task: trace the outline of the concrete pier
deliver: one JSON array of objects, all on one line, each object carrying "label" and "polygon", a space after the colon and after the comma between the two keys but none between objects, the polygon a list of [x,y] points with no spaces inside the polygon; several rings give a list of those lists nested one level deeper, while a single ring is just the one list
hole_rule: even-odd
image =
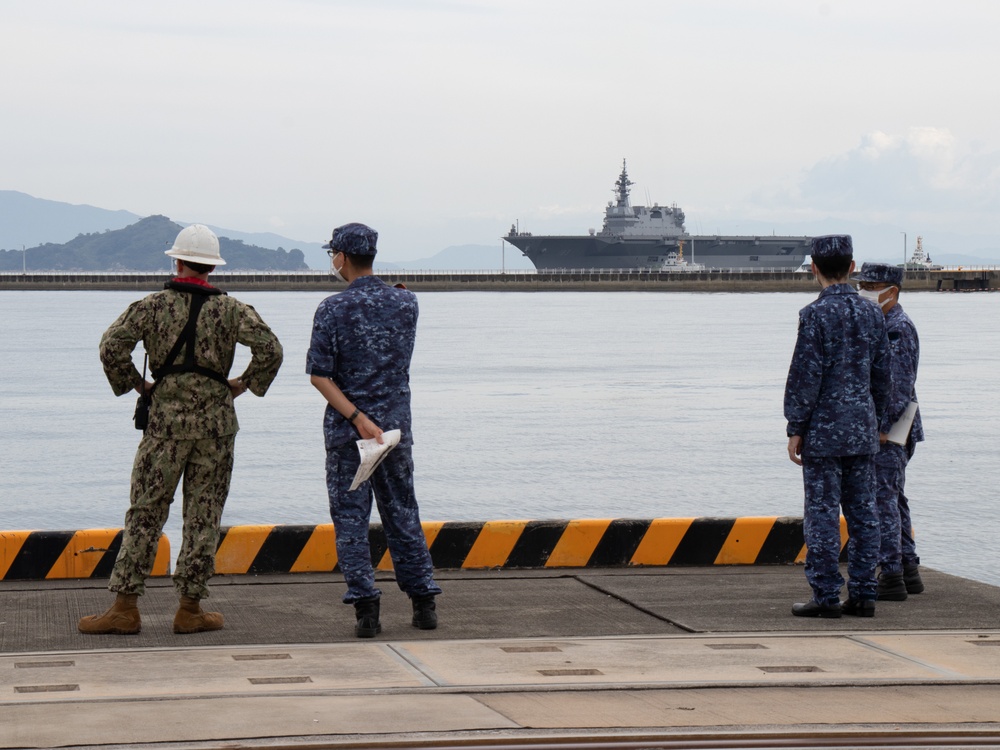
[{"label": "concrete pier", "polygon": [[[817,284],[810,273],[798,271],[734,271],[664,272],[628,270],[532,272],[377,272],[389,284],[401,283],[413,291],[590,291],[785,292],[815,291]],[[168,278],[167,273],[85,273],[31,272],[26,274],[0,273],[0,290],[131,290],[146,292],[159,290]],[[219,272],[212,274],[212,282],[229,291],[333,291],[344,287],[326,272]],[[907,291],[976,291],[1000,288],[1000,267],[950,269],[935,271],[906,271],[904,283]]]},{"label": "concrete pier", "polygon": [[1000,589],[924,568],[926,591],[903,602],[879,602],[875,618],[808,619],[792,617],[791,604],[810,597],[801,565],[717,565],[708,567],[438,571],[440,627],[425,632],[410,626],[410,605],[386,570],[376,574],[382,593],[382,635],[367,641],[353,637],[353,608],[339,603],[346,587],[334,573],[216,576],[206,606],[225,613],[225,630],[176,636],[170,628],[177,601],[169,578],[151,579],[140,603],[143,631],[133,636],[87,636],[76,632],[79,617],[105,610],[112,598],[103,580],[0,581],[0,748],[53,747],[450,747],[559,746],[631,741],[631,747],[677,747],[900,746],[959,746],[1000,747]]}]

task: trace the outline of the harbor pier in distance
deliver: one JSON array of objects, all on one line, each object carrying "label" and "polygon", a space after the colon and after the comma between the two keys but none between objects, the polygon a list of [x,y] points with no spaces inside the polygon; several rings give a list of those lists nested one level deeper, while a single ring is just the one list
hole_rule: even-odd
[{"label": "harbor pier in distance", "polygon": [[[617,269],[557,271],[376,271],[389,284],[401,283],[413,291],[532,291],[781,292],[804,292],[817,290],[817,283],[810,272],[799,270],[736,270],[709,269],[684,272]],[[146,292],[159,290],[170,276],[166,273],[116,272],[53,272],[0,273],[0,290],[132,290]],[[345,287],[325,271],[301,272],[217,272],[212,278],[220,287],[229,291],[336,291]],[[988,267],[905,271],[904,286],[907,291],[978,291],[1000,289],[1000,266]]]}]

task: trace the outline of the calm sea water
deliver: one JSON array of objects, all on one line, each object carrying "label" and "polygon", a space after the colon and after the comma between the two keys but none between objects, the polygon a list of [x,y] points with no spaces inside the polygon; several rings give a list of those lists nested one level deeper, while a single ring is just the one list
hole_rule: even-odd
[{"label": "calm sea water", "polygon": [[[783,386],[796,332],[796,312],[816,294],[602,293],[464,293],[420,293],[421,316],[412,374],[417,492],[424,520],[802,515],[801,472],[787,459],[782,412]],[[130,424],[135,397],[113,398],[96,355],[101,332],[138,294],[126,292],[0,292],[0,327],[5,355],[0,363],[0,529],[63,529],[120,526],[128,501],[129,472],[139,435]],[[927,437],[909,466],[907,486],[924,565],[1000,585],[996,551],[999,524],[997,436],[1000,294],[904,293],[903,304],[921,332],[922,355],[918,386]],[[241,424],[232,489],[223,523],[328,523],[321,429],[323,403],[303,372],[313,311],[324,293],[238,293],[258,310],[285,344],[286,363],[265,399],[247,395],[236,401]],[[176,546],[180,537],[179,506],[166,529]],[[249,358],[245,351],[233,369],[237,374]]]}]

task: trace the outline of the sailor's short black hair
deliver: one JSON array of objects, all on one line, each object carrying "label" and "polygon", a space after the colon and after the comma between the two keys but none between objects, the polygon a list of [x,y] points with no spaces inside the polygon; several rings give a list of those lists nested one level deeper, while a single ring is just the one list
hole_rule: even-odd
[{"label": "sailor's short black hair", "polygon": [[853,256],[849,255],[837,255],[833,256],[820,257],[812,256],[812,261],[821,275],[827,279],[832,280],[845,280],[850,272]]},{"label": "sailor's short black hair", "polygon": [[184,260],[180,260],[183,265],[199,274],[204,274],[212,272],[216,266],[212,265],[200,263]]},{"label": "sailor's short black hair", "polygon": [[345,252],[345,257],[349,259],[353,267],[365,270],[372,268],[375,255],[350,253]]}]

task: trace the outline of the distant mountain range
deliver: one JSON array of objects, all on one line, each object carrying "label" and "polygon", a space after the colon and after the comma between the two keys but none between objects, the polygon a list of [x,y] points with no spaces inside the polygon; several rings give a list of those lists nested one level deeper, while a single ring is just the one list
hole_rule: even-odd
[{"label": "distant mountain range", "polygon": [[[144,217],[124,210],[114,211],[87,205],[76,205],[37,198],[21,192],[0,190],[0,271],[43,270],[155,270],[168,268],[163,252],[183,226],[162,216]],[[272,233],[247,233],[208,224],[219,237],[227,270],[284,270],[299,269],[328,270],[329,258],[321,243],[305,243]],[[498,246],[464,245],[449,247],[432,257],[403,262],[376,263],[376,270],[469,270],[532,269],[532,264],[511,246],[503,254]]]},{"label": "distant mountain range", "polygon": [[34,247],[47,243],[64,243],[80,234],[120,229],[139,220],[141,216],[122,210],[114,211],[86,205],[76,205],[37,198],[21,192],[0,190],[0,249],[17,249]]},{"label": "distant mountain range", "polygon": [[[0,270],[5,271],[169,271],[173,263],[165,253],[172,245],[182,226],[163,216],[150,216],[120,229],[82,234],[63,244],[47,243],[22,250],[0,250]],[[301,250],[295,249],[290,251],[269,249],[246,244],[242,241],[220,236],[220,252],[226,263],[225,270],[294,271],[308,269]]]},{"label": "distant mountain range", "polygon": [[[162,216],[143,217],[127,211],[114,211],[86,205],[77,205],[41,199],[16,191],[0,191],[0,249],[0,270],[20,270],[24,267],[36,270],[155,270],[168,267],[162,253],[172,242],[181,228],[192,222],[176,223]],[[268,233],[252,234],[211,226],[218,236],[228,270],[304,270],[310,268],[304,256],[307,251],[318,260],[327,258],[320,244],[297,243],[293,240]]]}]

